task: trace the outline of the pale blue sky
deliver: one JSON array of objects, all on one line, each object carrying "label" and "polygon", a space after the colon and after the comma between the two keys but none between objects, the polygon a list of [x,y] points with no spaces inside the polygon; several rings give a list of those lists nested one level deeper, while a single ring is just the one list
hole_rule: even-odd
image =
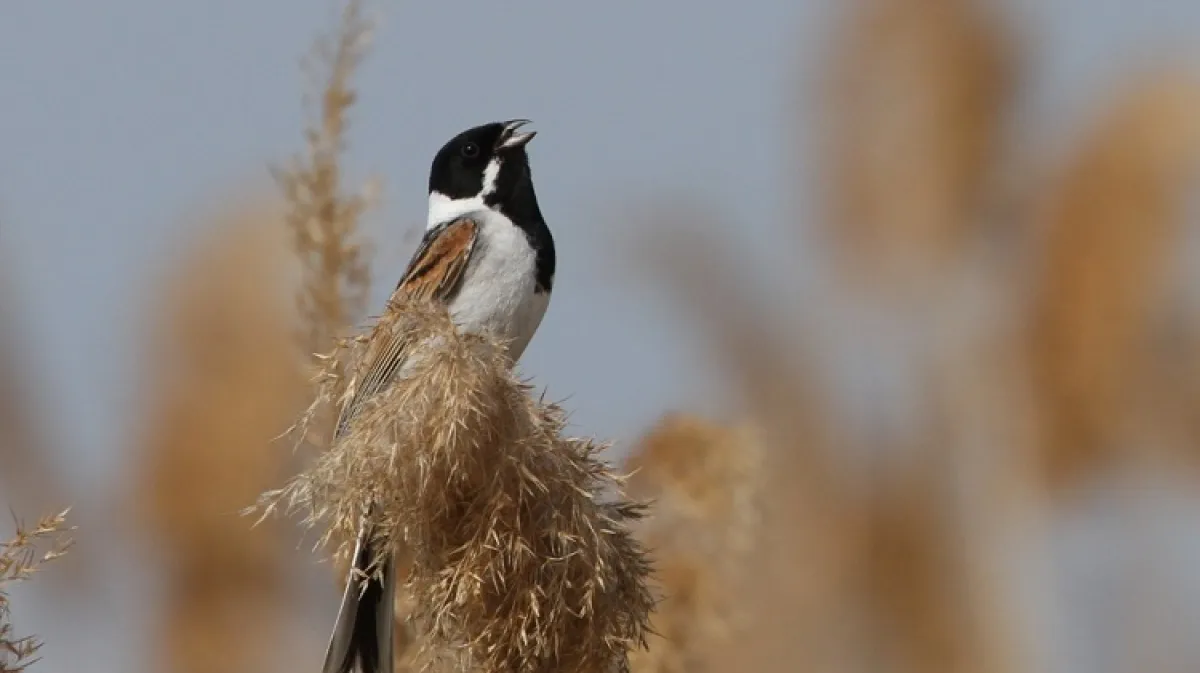
[{"label": "pale blue sky", "polygon": [[[667,408],[705,404],[703,352],[622,254],[623,212],[655,194],[697,195],[737,221],[737,234],[767,259],[780,258],[768,236],[790,197],[789,149],[795,136],[809,136],[813,81],[838,2],[834,0],[707,0],[572,2],[549,0],[374,2],[383,19],[358,81],[362,99],[354,111],[349,166],[358,177],[377,172],[385,181],[384,208],[371,227],[378,252],[373,306],[378,308],[415,241],[411,234],[423,221],[425,173],[431,153],[452,133],[485,120],[531,117],[540,133],[531,150],[539,197],[559,243],[560,269],[553,305],[522,366],[556,397],[569,396],[574,420],[584,432],[629,439]],[[189,3],[154,0],[3,0],[0,11],[0,257],[18,288],[16,310],[42,402],[53,400],[57,415],[50,427],[76,489],[105,490],[119,474],[139,359],[139,327],[159,274],[170,264],[194,206],[248,180],[265,180],[265,165],[300,148],[302,78],[297,61],[335,16],[329,0],[209,0]],[[1034,96],[1023,104],[1030,134],[1049,136],[1126,71],[1165,53],[1197,54],[1200,3],[1190,0],[1015,0],[1002,4],[1027,38]],[[145,630],[125,628],[139,616],[127,601],[116,600],[112,620],[88,626],[88,639],[35,613],[32,623],[54,641],[43,670],[128,671],[130,653],[105,642]],[[65,631],[76,634],[69,650],[54,635]],[[790,109],[799,80],[801,109]]]},{"label": "pale blue sky", "polygon": [[[423,214],[425,172],[431,152],[451,133],[482,120],[523,116],[534,119],[541,134],[532,151],[539,193],[558,239],[562,264],[554,305],[523,366],[558,395],[571,395],[577,424],[589,432],[628,438],[667,405],[697,401],[693,354],[636,279],[620,251],[624,209],[655,193],[703,193],[709,204],[739,219],[739,233],[753,246],[770,249],[764,224],[783,212],[791,137],[813,132],[802,124],[811,96],[801,96],[801,110],[789,111],[796,75],[813,74],[833,15],[831,2],[659,3],[622,0],[591,5],[527,0],[515,2],[376,3],[383,18],[372,53],[360,74],[361,103],[354,111],[349,167],[360,176],[377,173],[385,177],[385,207],[372,224],[378,248],[376,307],[404,262]],[[19,306],[43,389],[72,420],[54,429],[89,469],[105,470],[123,442],[119,420],[131,397],[141,310],[195,206],[248,179],[265,179],[265,164],[298,149],[301,119],[299,58],[334,16],[328,0],[215,0],[199,4],[114,0],[102,3],[7,1],[0,13],[0,69],[7,94],[0,120],[0,250],[21,288]],[[1053,107],[1033,128],[1054,129],[1122,72],[1164,52],[1186,50],[1200,31],[1200,5],[1184,0],[1128,4],[1120,0],[1018,1],[1007,3],[1033,50],[1024,57],[1037,66],[1031,117]]]}]

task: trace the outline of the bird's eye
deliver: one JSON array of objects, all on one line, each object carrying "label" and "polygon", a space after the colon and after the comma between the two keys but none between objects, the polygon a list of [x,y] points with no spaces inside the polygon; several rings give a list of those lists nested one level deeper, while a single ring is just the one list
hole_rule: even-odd
[{"label": "bird's eye", "polygon": [[470,158],[476,158],[479,154],[479,146],[471,141],[462,146],[461,151],[463,157]]}]

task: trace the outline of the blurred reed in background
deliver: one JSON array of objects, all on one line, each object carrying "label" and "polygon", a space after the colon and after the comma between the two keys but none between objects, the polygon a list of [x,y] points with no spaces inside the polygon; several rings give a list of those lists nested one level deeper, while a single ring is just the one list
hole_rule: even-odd
[{"label": "blurred reed in background", "polygon": [[[50,449],[50,445],[31,395],[36,384],[26,363],[17,356],[25,350],[27,335],[18,331],[18,323],[11,314],[12,289],[6,278],[0,277],[0,465],[0,483],[6,495],[6,505],[22,511],[40,511],[61,499],[63,489]],[[0,276],[6,276],[8,272],[0,268]]]},{"label": "blurred reed in background", "polygon": [[657,583],[663,601],[654,615],[649,649],[633,651],[631,665],[635,671],[667,673],[708,670],[707,660],[730,647],[744,627],[746,607],[734,585],[755,550],[759,522],[760,458],[754,433],[747,427],[729,427],[681,414],[669,414],[643,438],[623,466],[630,472],[629,495],[653,501],[652,516],[643,520],[637,532],[642,541],[654,549]]},{"label": "blurred reed in background", "polygon": [[864,281],[880,287],[943,269],[975,233],[990,182],[995,176],[995,158],[1013,82],[1012,57],[1005,37],[980,3],[945,0],[858,0],[836,39],[827,74],[828,128],[823,175],[831,194],[828,223],[846,272],[840,282]]},{"label": "blurred reed in background", "polygon": [[1097,119],[1089,120],[1080,146],[1039,196],[1038,232],[1044,246],[1034,283],[1029,335],[1038,411],[1044,431],[1041,456],[1046,478],[1055,490],[1068,488],[1096,469],[1111,469],[1122,463],[1156,460],[1168,469],[1194,468],[1197,455],[1195,416],[1197,306],[1178,302],[1179,265],[1192,263],[1178,253],[1186,247],[1186,193],[1195,190],[1197,159],[1200,155],[1200,86],[1182,73],[1165,73],[1123,89]]},{"label": "blurred reed in background", "polygon": [[[290,425],[307,398],[304,370],[308,355],[326,350],[364,313],[369,280],[366,252],[358,236],[359,220],[369,205],[367,196],[346,194],[342,167],[348,111],[356,99],[350,81],[367,43],[368,26],[358,2],[348,2],[336,29],[318,42],[305,66],[312,80],[313,96],[307,101],[315,116],[305,132],[305,150],[274,171],[282,196],[281,206],[240,212],[214,225],[170,286],[165,304],[154,313],[164,318],[158,340],[161,352],[153,384],[162,407],[150,412],[140,491],[133,497],[146,522],[146,542],[160,549],[168,580],[159,661],[163,671],[278,670],[289,607],[298,605],[288,578],[295,560],[309,560],[286,545],[296,538],[275,520],[251,529],[252,520],[238,515],[264,490],[278,484],[294,463],[282,445],[270,443]],[[298,284],[287,283],[288,271],[299,267]],[[287,309],[289,294],[294,298],[296,310]]]},{"label": "blurred reed in background", "polygon": [[288,616],[290,537],[274,522],[255,528],[239,512],[285,473],[287,452],[270,444],[302,405],[304,388],[292,339],[291,311],[287,311],[282,218],[268,209],[249,208],[213,222],[165,282],[157,310],[144,390],[150,391],[134,487],[129,502],[146,547],[165,573],[155,670],[183,673],[220,670],[269,670],[283,646],[281,627]]},{"label": "blurred reed in background", "polygon": [[[1180,282],[1186,211],[1181,187],[1195,184],[1200,103],[1192,81],[1182,76],[1153,77],[1119,95],[1057,176],[1025,193],[1003,193],[1015,170],[1037,176],[1048,159],[1024,148],[1008,114],[1020,83],[1006,33],[980,4],[966,0],[869,0],[853,4],[830,66],[831,95],[823,172],[832,267],[826,302],[884,316],[885,335],[851,342],[907,361],[907,422],[870,433],[847,425],[846,399],[834,393],[838,373],[817,365],[831,355],[818,333],[845,335],[856,326],[819,324],[798,305],[811,330],[788,328],[777,304],[766,305],[739,269],[726,265],[735,242],[660,231],[659,265],[710,345],[732,401],[758,427],[760,442],[745,436],[724,451],[761,456],[761,532],[749,557],[733,545],[724,553],[681,552],[673,539],[649,539],[667,595],[656,618],[660,633],[638,671],[1042,671],[1060,645],[1046,626],[1058,617],[1049,529],[1061,516],[1053,497],[1105,470],[1194,464],[1195,311],[1168,282]],[[674,468],[681,455],[703,465],[725,432],[698,419],[674,419],[649,434],[630,463],[641,467],[640,492],[657,493],[664,528],[676,520],[674,492],[688,489],[694,477]],[[696,644],[714,608],[697,597],[701,586],[718,586],[739,596],[748,627],[713,653]],[[1130,659],[1154,664],[1137,670],[1190,670],[1181,653],[1159,648]],[[1136,649],[1171,638],[1143,640],[1135,627],[1102,646]],[[741,480],[732,472],[710,482],[730,503]],[[1133,616],[1155,594],[1125,595],[1120,608]],[[724,529],[728,511],[707,515],[709,534]],[[997,250],[992,227],[1003,228],[1012,244]],[[1077,635],[1085,648],[1100,649],[1094,634]],[[819,313],[822,324],[840,318]]]}]

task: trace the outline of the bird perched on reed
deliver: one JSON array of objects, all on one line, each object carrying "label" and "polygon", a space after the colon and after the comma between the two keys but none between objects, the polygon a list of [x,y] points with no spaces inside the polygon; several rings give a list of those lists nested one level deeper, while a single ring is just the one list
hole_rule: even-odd
[{"label": "bird perched on reed", "polygon": [[[539,208],[534,191],[526,147],[536,132],[520,131],[530,121],[521,119],[486,124],[463,131],[442,146],[433,159],[429,179],[429,206],[426,232],[392,296],[443,303],[460,332],[476,334],[487,332],[507,344],[508,358],[515,363],[529,344],[548,306],[555,270],[555,254],[552,236]],[[379,673],[392,670],[395,569],[390,549],[376,549],[371,510],[362,516],[352,556],[352,565],[323,666],[323,673]],[[334,441],[344,436],[363,404],[389,386],[409,356],[406,343],[393,337],[391,331],[379,329],[369,336],[365,355],[355,366],[358,381],[349,401],[340,409]]]}]

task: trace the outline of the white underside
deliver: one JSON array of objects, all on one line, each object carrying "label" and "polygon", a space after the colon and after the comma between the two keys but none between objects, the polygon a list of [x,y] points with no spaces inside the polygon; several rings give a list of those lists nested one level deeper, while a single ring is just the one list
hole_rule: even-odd
[{"label": "white underside", "polygon": [[448,305],[449,312],[461,331],[468,333],[488,332],[508,343],[508,355],[514,361],[520,358],[540,324],[548,307],[549,293],[536,293],[536,254],[523,231],[498,212],[485,208],[456,212],[455,217],[471,215],[481,226],[470,261],[459,289]]}]

